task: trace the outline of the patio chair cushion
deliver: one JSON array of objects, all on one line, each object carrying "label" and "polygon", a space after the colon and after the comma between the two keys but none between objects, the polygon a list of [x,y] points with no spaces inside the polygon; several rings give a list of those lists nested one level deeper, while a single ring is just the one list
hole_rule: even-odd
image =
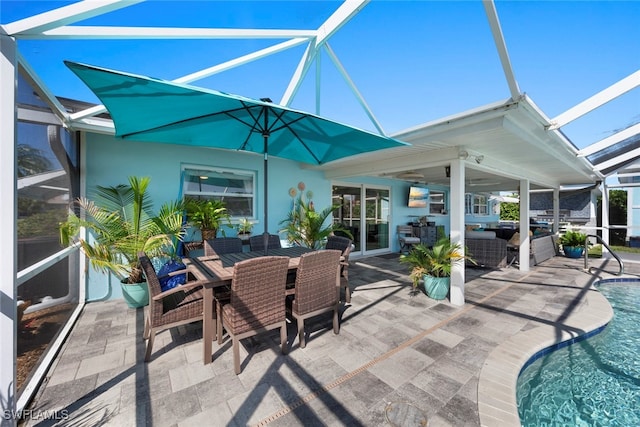
[{"label": "patio chair cushion", "polygon": [[474,239],[491,240],[496,238],[496,233],[492,231],[477,231],[473,230],[471,231],[466,231],[465,236],[465,238],[470,239]]},{"label": "patio chair cushion", "polygon": [[169,259],[160,269],[157,274],[160,283],[161,289],[163,292],[176,287],[185,283],[186,283],[186,274],[182,274],[171,276],[169,274],[175,271],[183,270],[187,267],[181,262],[173,259]]}]

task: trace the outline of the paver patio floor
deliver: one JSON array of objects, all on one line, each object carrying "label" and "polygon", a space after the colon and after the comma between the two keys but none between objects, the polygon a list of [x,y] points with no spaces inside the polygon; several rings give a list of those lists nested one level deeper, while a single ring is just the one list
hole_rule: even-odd
[{"label": "paver patio floor", "polygon": [[[295,323],[289,323],[289,355],[279,353],[279,332],[245,340],[241,346],[242,374],[235,375],[230,341],[214,346],[214,361],[207,366],[202,363],[202,324],[196,323],[157,334],[151,362],[144,364],[143,310],[128,309],[123,301],[88,303],[30,407],[36,411],[64,411],[69,416],[63,420],[31,420],[28,425],[202,426],[241,426],[250,425],[305,426],[318,425],[341,426],[424,425],[425,420],[431,426],[519,425],[510,397],[521,360],[539,349],[531,334],[548,330],[552,340],[563,338],[565,333],[579,333],[583,321],[587,329],[604,317],[593,311],[593,299],[602,298],[592,286],[598,277],[614,277],[606,273],[589,274],[582,269],[583,260],[555,257],[523,273],[512,267],[499,270],[467,268],[466,305],[459,307],[420,294],[413,296],[406,266],[398,263],[396,254],[353,260],[350,268],[351,304],[342,307],[340,335],[333,334],[329,315],[310,323],[306,349],[298,346]],[[614,260],[590,260],[593,266],[604,264],[607,271],[618,271]],[[624,265],[628,276],[639,277],[640,263]],[[520,350],[511,364],[512,349]]]}]

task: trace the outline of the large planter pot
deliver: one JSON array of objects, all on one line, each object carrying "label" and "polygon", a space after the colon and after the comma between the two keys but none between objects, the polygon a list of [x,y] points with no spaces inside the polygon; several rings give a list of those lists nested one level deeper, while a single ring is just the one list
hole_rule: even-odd
[{"label": "large planter pot", "polygon": [[123,296],[127,304],[131,308],[139,308],[148,305],[149,299],[148,286],[146,282],[131,284],[121,283],[121,287]]},{"label": "large planter pot", "polygon": [[445,299],[449,291],[450,283],[450,277],[436,277],[428,275],[423,276],[424,282],[425,291],[429,297],[434,299],[439,300]]},{"label": "large planter pot", "polygon": [[580,246],[563,246],[563,249],[566,257],[573,258],[581,258],[584,252],[584,247]]}]

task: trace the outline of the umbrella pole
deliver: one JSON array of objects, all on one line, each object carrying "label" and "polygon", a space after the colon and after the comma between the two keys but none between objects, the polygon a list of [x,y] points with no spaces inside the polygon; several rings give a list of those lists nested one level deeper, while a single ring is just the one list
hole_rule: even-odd
[{"label": "umbrella pole", "polygon": [[269,136],[268,123],[268,108],[264,108],[264,126],[262,134],[263,134],[264,148],[264,173],[264,223],[265,221],[263,238],[264,248],[264,252],[265,256],[268,255],[268,243],[269,239],[268,224],[268,140]]}]

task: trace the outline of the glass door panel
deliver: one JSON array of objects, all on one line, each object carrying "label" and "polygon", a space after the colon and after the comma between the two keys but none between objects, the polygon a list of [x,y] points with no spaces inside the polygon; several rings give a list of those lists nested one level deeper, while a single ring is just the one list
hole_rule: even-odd
[{"label": "glass door panel", "polygon": [[369,188],[365,186],[365,205],[366,243],[365,252],[384,250],[389,250],[389,220],[390,216],[389,189]]},{"label": "glass door panel", "polygon": [[[342,226],[350,232],[352,236],[346,236],[352,238],[355,245],[354,253],[362,250],[361,243],[361,187],[333,186],[332,201],[333,205],[338,205],[341,207],[333,213],[333,219],[334,223],[342,224]],[[337,235],[347,235],[343,233],[336,232]]]}]

